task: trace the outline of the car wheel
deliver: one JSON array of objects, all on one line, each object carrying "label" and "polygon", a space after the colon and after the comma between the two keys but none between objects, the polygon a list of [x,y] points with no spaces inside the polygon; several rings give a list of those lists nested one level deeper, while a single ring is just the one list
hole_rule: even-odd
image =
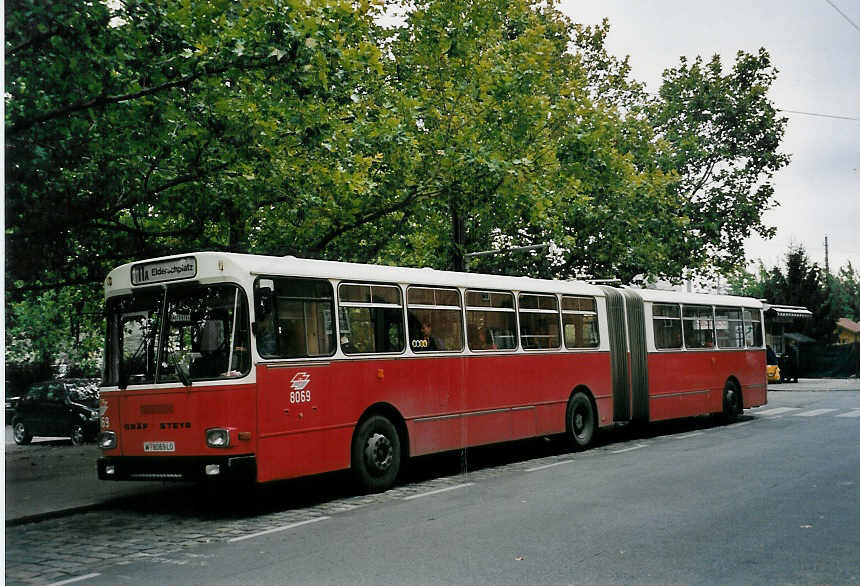
[{"label": "car wheel", "polygon": [[401,444],[399,436],[393,424],[384,416],[376,415],[370,417],[361,424],[354,438],[352,449],[352,464],[354,473],[362,487],[369,491],[375,492],[385,490],[393,485],[399,471],[401,463]]},{"label": "car wheel", "polygon": [[591,402],[588,396],[582,392],[576,392],[568,403],[567,412],[567,426],[569,436],[573,443],[575,448],[581,450],[586,449],[592,442],[595,436],[597,430],[595,411]]},{"label": "car wheel", "polygon": [[25,445],[30,444],[33,437],[28,428],[23,421],[18,420],[13,423],[13,437],[16,444],[21,445]]},{"label": "car wheel", "polygon": [[70,436],[72,444],[76,446],[79,446],[85,443],[86,437],[84,429],[81,424],[73,424]]}]

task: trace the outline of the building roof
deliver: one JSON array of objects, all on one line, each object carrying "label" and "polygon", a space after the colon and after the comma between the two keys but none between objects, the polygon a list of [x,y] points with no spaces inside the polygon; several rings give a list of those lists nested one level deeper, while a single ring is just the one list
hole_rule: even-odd
[{"label": "building roof", "polygon": [[779,321],[790,321],[796,319],[808,319],[812,317],[812,312],[805,307],[799,306],[775,305],[764,303],[764,309],[768,317],[779,318]]},{"label": "building roof", "polygon": [[860,334],[860,324],[847,318],[839,318],[836,324],[838,328],[842,328],[846,330],[855,334]]}]

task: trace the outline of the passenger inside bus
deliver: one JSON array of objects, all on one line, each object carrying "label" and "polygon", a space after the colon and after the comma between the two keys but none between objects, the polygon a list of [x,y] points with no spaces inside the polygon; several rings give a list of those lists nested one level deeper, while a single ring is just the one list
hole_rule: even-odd
[{"label": "passenger inside bus", "polygon": [[218,320],[208,319],[199,330],[197,343],[200,356],[191,363],[190,371],[192,378],[210,378],[218,376],[224,369],[226,362],[226,341],[224,336],[223,323]]},{"label": "passenger inside bus", "polygon": [[476,344],[475,349],[489,349],[493,350],[498,348],[496,344],[492,342],[490,333],[488,327],[481,327],[478,331],[478,339]]},{"label": "passenger inside bus", "polygon": [[421,351],[445,350],[445,346],[438,337],[434,336],[432,332],[432,324],[428,321],[422,321],[420,328],[421,336],[417,340],[413,340],[412,346],[414,350]]}]

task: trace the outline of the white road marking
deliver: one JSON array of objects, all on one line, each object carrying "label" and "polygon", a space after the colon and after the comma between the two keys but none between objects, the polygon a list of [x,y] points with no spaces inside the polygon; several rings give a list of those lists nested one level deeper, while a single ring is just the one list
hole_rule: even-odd
[{"label": "white road marking", "polygon": [[648,445],[644,444],[639,444],[637,445],[632,447],[619,450],[612,451],[609,453],[616,454],[617,454],[631,451],[646,447]]},{"label": "white road marking", "polygon": [[330,519],[329,515],[315,518],[267,530],[229,539],[227,543],[232,543],[265,535],[287,530],[301,526],[329,519]]},{"label": "white road marking", "polygon": [[53,583],[48,586],[60,586],[77,582],[93,578],[102,575],[99,573],[92,573],[80,576]]},{"label": "white road marking", "polygon": [[822,409],[817,409],[803,412],[799,413],[793,413],[792,416],[799,417],[812,417],[831,412],[837,411],[837,409],[827,408]]},{"label": "white road marking", "polygon": [[836,416],[836,417],[855,418],[860,417],[860,409],[855,409],[850,412],[837,415]]},{"label": "white road marking", "polygon": [[534,467],[526,469],[525,472],[532,472],[542,470],[549,468],[571,463],[575,461],[572,459],[568,459],[566,460],[560,461],[544,465]]},{"label": "white road marking", "polygon": [[731,424],[731,428],[735,428],[751,424],[755,422],[754,420],[751,420],[742,422],[738,423],[735,423]]},{"label": "white road marking", "polygon": [[424,497],[446,492],[449,491],[474,485],[474,483],[471,482],[447,487],[427,492],[409,496],[403,498],[403,500],[411,500]]},{"label": "white road marking", "polygon": [[701,435],[704,435],[704,432],[699,431],[697,432],[693,432],[685,434],[675,435],[669,436],[669,439],[684,439],[693,437]]},{"label": "white road marking", "polygon": [[757,412],[756,415],[760,415],[769,416],[781,414],[800,410],[800,408],[784,407],[779,407]]}]

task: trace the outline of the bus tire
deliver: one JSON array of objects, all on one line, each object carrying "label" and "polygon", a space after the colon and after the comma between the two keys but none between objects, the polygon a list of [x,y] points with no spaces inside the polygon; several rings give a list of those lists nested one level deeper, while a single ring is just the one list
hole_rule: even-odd
[{"label": "bus tire", "polygon": [[597,422],[595,409],[589,397],[584,393],[580,391],[574,394],[568,402],[567,413],[567,424],[568,434],[576,450],[584,450],[591,444],[596,434],[597,428]]},{"label": "bus tire", "polygon": [[736,420],[742,414],[743,410],[741,395],[740,389],[733,380],[727,381],[723,391],[723,409],[721,417],[724,423],[730,423]]},{"label": "bus tire", "polygon": [[362,488],[370,492],[378,492],[388,489],[393,485],[401,466],[401,443],[399,435],[395,427],[390,420],[381,415],[372,415],[361,423],[354,437],[352,448],[352,465],[353,471]]}]

